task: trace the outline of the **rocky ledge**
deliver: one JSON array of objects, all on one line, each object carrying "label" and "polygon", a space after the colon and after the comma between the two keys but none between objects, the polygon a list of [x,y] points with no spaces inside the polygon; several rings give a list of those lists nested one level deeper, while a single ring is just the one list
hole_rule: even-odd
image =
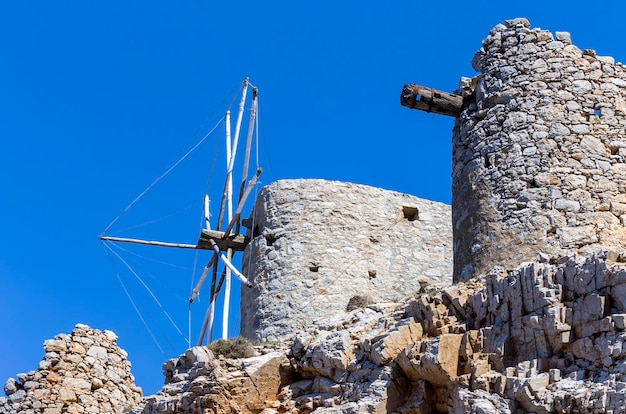
[{"label": "rocky ledge", "polygon": [[308,330],[299,332],[286,347],[257,347],[259,356],[235,360],[215,357],[205,348],[194,348],[164,365],[166,384],[160,392],[147,398],[134,413],[196,413],[200,412],[285,413],[567,413],[617,413],[626,410],[626,345],[626,268],[618,254],[602,252],[592,257],[540,257],[537,262],[523,264],[513,271],[496,268],[485,276],[443,289],[426,289],[420,296],[401,303],[375,304],[316,324]]}]

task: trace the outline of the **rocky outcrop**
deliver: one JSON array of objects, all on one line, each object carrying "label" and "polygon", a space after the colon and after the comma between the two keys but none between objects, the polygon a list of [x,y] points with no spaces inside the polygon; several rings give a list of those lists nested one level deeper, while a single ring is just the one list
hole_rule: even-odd
[{"label": "rocky outcrop", "polygon": [[497,267],[480,278],[442,289],[430,288],[418,297],[401,302],[371,305],[318,323],[298,333],[288,349],[257,347],[265,353],[253,358],[235,360],[216,358],[205,348],[193,348],[179,358],[167,362],[164,366],[167,383],[157,395],[148,397],[143,413],[326,413],[619,413],[626,409],[626,267],[620,256],[610,252],[601,252],[593,256],[543,257],[509,271]]},{"label": "rocky outcrop", "polygon": [[87,413],[91,414],[118,413],[127,412],[141,401],[142,394],[141,389],[134,384],[134,379],[130,371],[131,364],[127,359],[127,353],[116,345],[117,337],[112,331],[100,331],[78,323],[71,334],[59,334],[53,339],[45,341],[43,346],[45,354],[37,370],[17,375],[17,379],[10,378],[4,385],[5,398],[0,397],[0,413],[11,414],[23,413],[36,414]]},{"label": "rocky outcrop", "polygon": [[258,413],[266,409],[280,406],[278,395],[283,384],[291,383],[293,372],[286,355],[286,348],[274,347],[257,347],[257,356],[241,359],[216,358],[207,347],[198,346],[187,350],[182,356],[167,361],[163,366],[165,385],[157,394],[147,397],[141,406],[134,409],[132,413],[159,414],[200,413]]},{"label": "rocky outcrop", "polygon": [[626,408],[626,382],[623,378],[626,334],[624,322],[626,316],[623,291],[626,287],[626,266],[611,260],[620,258],[602,254],[590,258],[578,257],[560,258],[525,264],[508,273],[498,267],[484,277],[427,294],[403,304],[378,305],[352,312],[347,318],[342,318],[299,334],[292,349],[292,361],[306,384],[298,383],[292,397],[298,407],[317,412],[445,412],[508,413],[523,412],[544,413],[623,412]]},{"label": "rocky outcrop", "polygon": [[[299,380],[284,386],[282,396],[294,412],[512,412],[519,409],[529,412],[569,412],[596,407],[598,411],[620,408],[619,398],[623,396],[620,368],[622,338],[626,338],[622,321],[624,307],[615,301],[624,285],[626,270],[602,257],[577,262],[573,257],[560,264],[542,263],[528,264],[508,274],[494,272],[479,280],[438,291],[434,290],[406,303],[374,305],[351,312],[347,317],[338,317],[298,334],[289,355]],[[581,394],[577,400],[572,399],[572,389]],[[518,288],[507,289],[511,283]]]}]

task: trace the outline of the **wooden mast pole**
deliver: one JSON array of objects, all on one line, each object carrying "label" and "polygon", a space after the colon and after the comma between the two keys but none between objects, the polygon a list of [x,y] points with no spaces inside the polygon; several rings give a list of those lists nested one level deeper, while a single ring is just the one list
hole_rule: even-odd
[{"label": "wooden mast pole", "polygon": [[252,140],[254,129],[254,124],[256,116],[258,101],[258,89],[253,86],[252,104],[249,123],[248,128],[246,144],[246,148],[242,172],[242,179],[239,192],[239,204],[241,201],[246,185],[247,178],[248,174],[249,163]]},{"label": "wooden mast pole", "polygon": [[216,259],[213,261],[212,274],[211,292],[210,297],[210,303],[206,310],[205,315],[199,336],[197,344],[200,347],[204,341],[204,339],[206,334],[207,328],[210,324],[208,339],[209,337],[208,342],[211,343],[212,333],[213,318],[215,303],[215,295],[214,295],[216,279],[217,270],[217,254],[213,254]]},{"label": "wooden mast pole", "polygon": [[262,173],[262,169],[260,167],[256,172],[254,177],[250,181],[244,192],[240,197],[239,204],[237,209],[233,217],[224,232],[224,238],[229,236],[233,226],[238,221],[242,211],[245,203],[252,189],[256,184],[261,173]]},{"label": "wooden mast pole", "polygon": [[[218,230],[220,230],[224,216],[224,213],[226,209],[226,203],[228,188],[228,173],[227,175],[222,195],[216,228]],[[231,128],[230,121],[230,111],[227,111],[225,116],[226,140],[226,156],[229,161],[231,153],[230,132]]]},{"label": "wooden mast pole", "polygon": [[[233,184],[232,176],[240,133],[248,85],[248,77],[244,81],[244,86],[239,106],[233,142],[233,147],[230,156],[227,161],[227,180],[228,184],[227,193],[227,200],[228,222],[230,223],[233,218]],[[227,266],[226,267],[224,298],[222,320],[222,339],[228,339],[229,313],[231,290],[231,278],[232,266],[231,262],[233,255],[233,251],[230,247],[225,255],[228,260],[223,260]]]},{"label": "wooden mast pole", "polygon": [[[208,339],[209,344],[212,340],[212,332],[214,317],[214,310],[217,293],[215,290],[215,282],[217,270],[217,259],[214,264],[211,291],[211,302],[206,312],[201,331],[200,341],[202,341],[208,325],[209,336]],[[227,110],[225,116],[226,155],[228,161],[231,155],[231,144],[230,135],[231,131],[230,110]],[[220,231],[225,208],[228,186],[228,174],[227,176],[221,201],[217,224],[216,225],[216,230]],[[209,243],[213,242],[210,238]]]}]

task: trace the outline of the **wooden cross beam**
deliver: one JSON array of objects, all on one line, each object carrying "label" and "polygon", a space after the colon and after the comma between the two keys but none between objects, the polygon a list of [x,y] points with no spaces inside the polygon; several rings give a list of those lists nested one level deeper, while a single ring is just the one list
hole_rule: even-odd
[{"label": "wooden cross beam", "polygon": [[243,251],[248,243],[250,238],[240,234],[234,235],[228,235],[225,237],[225,232],[203,229],[197,244],[199,249],[213,249],[208,239],[212,239],[222,252],[230,248],[234,251]]},{"label": "wooden cross beam", "polygon": [[401,105],[412,109],[416,109],[428,112],[457,117],[463,109],[464,100],[462,96],[440,91],[415,84],[408,84],[403,87],[400,101]]},{"label": "wooden cross beam", "polygon": [[156,246],[174,248],[178,248],[202,250],[213,250],[213,246],[209,240],[212,240],[219,247],[220,251],[226,251],[231,248],[234,251],[243,251],[250,240],[249,237],[240,234],[234,235],[227,235],[223,232],[203,229],[197,244],[172,243],[168,242],[144,240],[138,239],[117,237],[105,236],[99,236],[102,241],[122,242]]}]

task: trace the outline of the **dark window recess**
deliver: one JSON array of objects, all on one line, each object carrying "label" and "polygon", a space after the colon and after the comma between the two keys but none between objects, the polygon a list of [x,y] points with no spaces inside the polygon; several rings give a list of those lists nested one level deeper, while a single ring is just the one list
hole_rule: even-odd
[{"label": "dark window recess", "polygon": [[414,221],[419,219],[419,211],[417,207],[405,206],[403,206],[402,209],[404,218],[408,220],[409,221]]},{"label": "dark window recess", "polygon": [[276,237],[272,234],[267,234],[265,237],[266,241],[266,245],[268,246],[272,246],[276,240]]},{"label": "dark window recess", "polygon": [[242,227],[243,226],[248,229],[252,229],[252,227],[253,223],[252,218],[245,218],[241,220]]}]

